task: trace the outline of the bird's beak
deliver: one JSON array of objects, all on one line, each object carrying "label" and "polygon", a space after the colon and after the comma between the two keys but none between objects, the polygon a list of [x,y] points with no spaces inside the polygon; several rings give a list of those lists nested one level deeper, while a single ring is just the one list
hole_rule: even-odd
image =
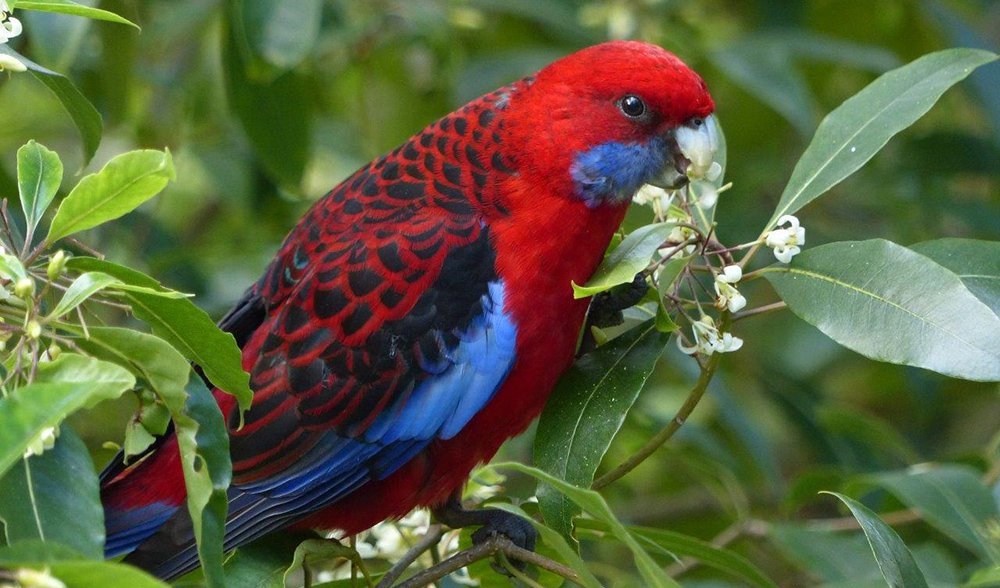
[{"label": "bird's beak", "polygon": [[689,179],[695,179],[705,177],[714,161],[719,145],[720,130],[715,115],[710,115],[704,118],[694,119],[671,130],[666,136],[668,152],[667,163],[660,175],[650,183],[665,189],[676,189],[687,183]]}]

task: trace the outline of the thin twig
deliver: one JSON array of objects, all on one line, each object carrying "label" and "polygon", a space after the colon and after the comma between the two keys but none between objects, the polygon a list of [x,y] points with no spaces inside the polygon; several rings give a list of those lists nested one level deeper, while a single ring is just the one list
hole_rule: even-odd
[{"label": "thin twig", "polygon": [[389,588],[421,554],[435,546],[444,534],[444,530],[441,525],[432,525],[428,529],[425,535],[397,561],[387,573],[383,577],[378,584],[376,588]]},{"label": "thin twig", "polygon": [[[702,368],[699,378],[673,419],[641,448],[624,462],[593,482],[591,489],[599,490],[629,473],[650,456],[673,436],[689,417],[703,396],[718,366],[722,353],[713,353]],[[725,331],[729,325],[730,319],[728,314],[724,313],[721,323],[720,331]]]},{"label": "thin twig", "polygon": [[757,315],[784,309],[788,306],[784,301],[779,301],[777,302],[761,306],[737,313],[733,317],[733,321],[737,321],[746,318]]},{"label": "thin twig", "polygon": [[572,569],[538,554],[516,546],[510,539],[501,535],[496,535],[485,541],[466,550],[462,551],[438,564],[419,573],[398,584],[394,588],[420,588],[429,584],[477,561],[491,557],[502,552],[506,557],[532,564],[578,584],[580,580],[579,575]]},{"label": "thin twig", "polygon": [[[748,519],[732,524],[721,532],[710,542],[712,546],[720,549],[728,546],[743,536],[765,537],[770,527],[765,521],[754,519]],[[699,559],[690,557],[682,559],[667,567],[665,571],[670,577],[676,577],[696,567],[702,563]]]}]

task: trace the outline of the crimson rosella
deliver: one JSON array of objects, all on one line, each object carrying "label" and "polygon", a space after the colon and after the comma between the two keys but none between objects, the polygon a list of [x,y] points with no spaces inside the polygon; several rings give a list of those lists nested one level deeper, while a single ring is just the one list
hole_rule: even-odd
[{"label": "crimson rosella", "polygon": [[[351,535],[422,505],[438,507],[445,523],[485,525],[477,534],[501,532],[530,547],[535,540],[530,526],[499,511],[461,511],[453,497],[476,465],[491,458],[505,440],[524,430],[539,413],[555,383],[571,363],[589,303],[574,299],[570,282],[584,283],[597,267],[636,190],[646,183],[680,184],[691,161],[705,161],[715,150],[714,104],[702,79],[671,53],[651,44],[623,41],[600,44],[562,58],[536,73],[473,101],[433,123],[392,151],[360,169],[316,203],[292,231],[263,275],[220,323],[238,341],[255,396],[243,427],[232,396],[213,392],[229,425],[233,474],[224,546],[228,550],[285,527],[336,529]],[[126,560],[169,579],[198,565],[176,440],[168,433],[146,455],[128,465],[114,461],[101,477],[109,556],[128,553]]]}]

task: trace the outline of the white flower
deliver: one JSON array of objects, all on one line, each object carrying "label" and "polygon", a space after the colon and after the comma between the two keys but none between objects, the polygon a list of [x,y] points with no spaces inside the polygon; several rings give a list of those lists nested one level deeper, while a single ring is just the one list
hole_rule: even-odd
[{"label": "white flower", "polygon": [[[793,257],[801,252],[800,245],[805,245],[805,228],[801,226],[798,219],[791,215],[784,215],[778,219],[777,228],[767,234],[765,240],[766,245],[773,248],[775,257],[783,263],[789,263]],[[784,223],[788,223],[787,228],[780,228]]]},{"label": "white flower", "polygon": [[5,43],[9,40],[20,35],[23,29],[21,22],[12,16],[12,12],[4,0],[0,0],[0,44]]},{"label": "white flower", "polygon": [[733,264],[724,267],[720,275],[716,276],[716,280],[728,284],[734,284],[738,282],[742,279],[742,269],[739,265]]},{"label": "white flower", "polygon": [[720,309],[727,309],[731,312],[737,312],[746,306],[746,298],[732,285],[738,282],[742,277],[742,271],[739,265],[729,265],[724,268],[721,274],[715,276],[714,288],[717,295],[716,307]]},{"label": "white flower", "polygon": [[741,348],[743,344],[743,340],[728,333],[720,333],[710,316],[704,315],[700,320],[693,323],[692,328],[694,339],[694,345],[686,345],[681,337],[676,338],[678,347],[683,353],[691,355],[697,353],[701,353],[705,355],[710,355],[717,352],[722,353],[735,351]]},{"label": "white flower", "polygon": [[51,570],[47,567],[41,570],[35,570],[26,568],[22,568],[15,571],[13,575],[18,585],[24,588],[66,588],[65,583],[51,575]]},{"label": "white flower", "polygon": [[24,454],[24,458],[28,458],[35,455],[41,455],[44,451],[52,449],[58,434],[58,429],[54,426],[45,428],[31,440]]},{"label": "white flower", "polygon": [[636,204],[641,205],[652,204],[658,202],[669,202],[670,198],[665,189],[648,184],[645,184],[637,191],[632,200]]},{"label": "white flower", "polygon": [[689,184],[687,188],[692,198],[700,208],[707,209],[712,207],[717,203],[719,195],[719,191],[712,183],[704,181],[694,181]]},{"label": "white flower", "polygon": [[24,72],[28,68],[21,61],[14,57],[6,54],[0,54],[0,71],[19,72]]}]

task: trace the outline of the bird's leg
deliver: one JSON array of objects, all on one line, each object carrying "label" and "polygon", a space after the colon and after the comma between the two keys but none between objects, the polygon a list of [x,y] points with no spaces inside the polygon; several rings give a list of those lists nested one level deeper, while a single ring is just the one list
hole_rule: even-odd
[{"label": "bird's leg", "polygon": [[473,544],[479,544],[496,535],[502,535],[506,537],[517,546],[530,551],[534,550],[537,538],[537,532],[532,524],[522,517],[502,510],[489,508],[467,510],[462,506],[459,492],[451,495],[447,501],[433,511],[437,520],[452,528],[462,528],[470,526],[481,526],[472,535]]},{"label": "bird's leg", "polygon": [[596,346],[591,327],[601,328],[619,325],[624,321],[622,311],[636,304],[643,298],[649,287],[646,279],[648,275],[644,272],[640,272],[635,277],[632,282],[595,295],[592,300],[589,308],[581,342],[578,352],[578,356],[593,350]]}]

